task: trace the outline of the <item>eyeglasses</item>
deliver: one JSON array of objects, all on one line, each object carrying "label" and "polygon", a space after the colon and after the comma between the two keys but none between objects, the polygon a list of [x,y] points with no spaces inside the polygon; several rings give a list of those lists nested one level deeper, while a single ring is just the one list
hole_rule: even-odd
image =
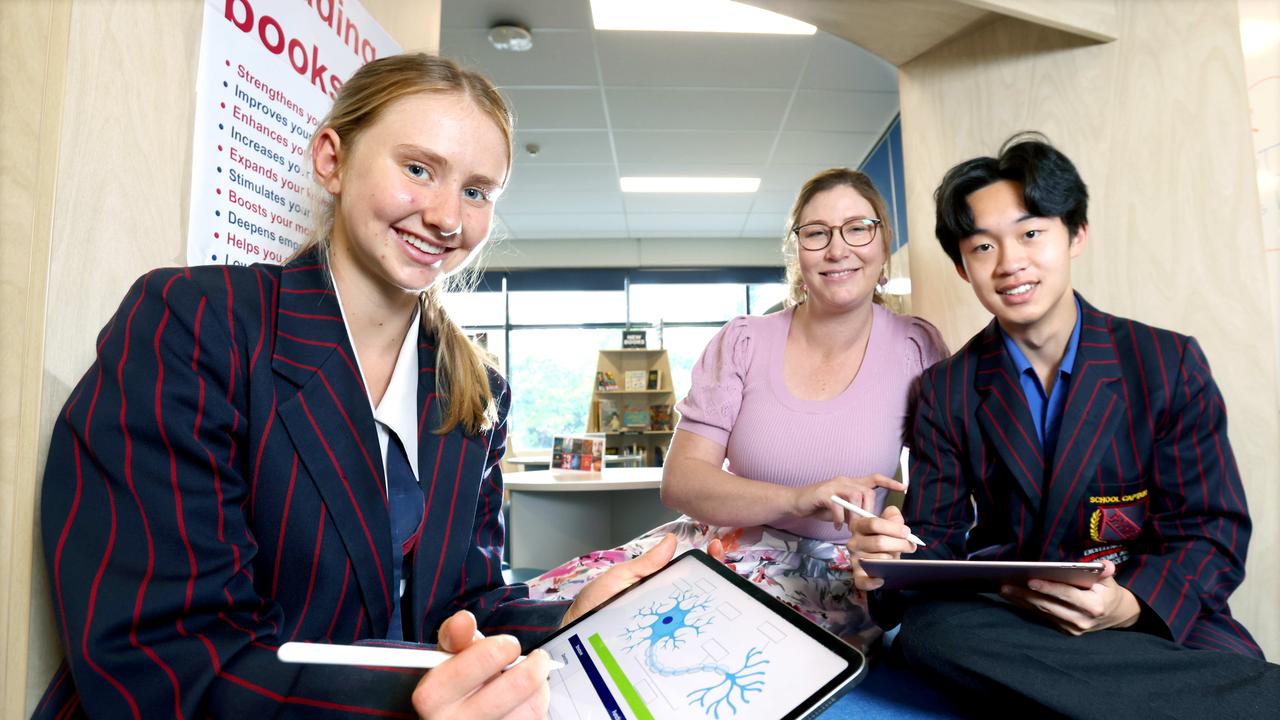
[{"label": "eyeglasses", "polygon": [[[849,247],[862,247],[874,242],[881,220],[872,218],[853,218],[837,228],[842,238]],[[824,250],[830,243],[837,227],[818,222],[814,222],[793,228],[792,232],[801,248],[812,251]]]}]

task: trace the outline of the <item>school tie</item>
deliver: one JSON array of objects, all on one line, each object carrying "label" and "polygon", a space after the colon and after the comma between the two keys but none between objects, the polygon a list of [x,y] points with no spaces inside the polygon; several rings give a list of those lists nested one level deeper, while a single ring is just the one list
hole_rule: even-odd
[{"label": "school tie", "polygon": [[402,579],[407,581],[410,569],[407,561],[420,536],[424,510],[424,496],[409,463],[405,449],[394,432],[389,432],[386,463],[388,502],[390,517],[392,547],[399,552],[393,565],[393,610],[388,631],[387,640],[404,640],[401,606]]}]

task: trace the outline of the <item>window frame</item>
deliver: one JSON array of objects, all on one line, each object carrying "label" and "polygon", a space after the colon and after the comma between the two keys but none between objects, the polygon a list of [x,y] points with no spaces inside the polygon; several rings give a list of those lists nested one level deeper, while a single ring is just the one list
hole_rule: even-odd
[{"label": "window frame", "polygon": [[[502,336],[502,372],[510,379],[512,364],[512,331],[533,330],[603,330],[657,329],[658,323],[632,321],[632,284],[736,284],[741,286],[744,306],[748,315],[760,312],[768,308],[753,307],[751,286],[767,284],[785,284],[785,269],[775,267],[759,267],[636,269],[586,269],[576,268],[488,271],[481,274],[471,293],[502,293],[503,325],[462,325],[463,331],[470,335],[485,331],[491,337],[500,332]],[[511,293],[536,290],[579,291],[623,290],[625,317],[619,322],[513,323],[511,319]],[[662,322],[662,328],[720,328],[732,318],[727,317],[715,320]]]},{"label": "window frame", "polygon": [[[504,323],[500,325],[462,325],[465,333],[502,331],[504,341],[503,372],[509,372],[511,366],[510,349],[510,334],[512,330],[539,329],[654,329],[658,325],[647,322],[632,322],[631,284],[741,284],[747,315],[753,314],[759,309],[752,307],[750,285],[785,284],[785,270],[779,267],[730,267],[717,269],[697,268],[642,269],[586,269],[574,268],[490,271],[483,272],[471,293],[496,292],[502,294]],[[511,292],[546,290],[570,291],[619,290],[624,291],[625,319],[621,322],[568,323],[512,323],[510,308]],[[720,327],[731,318],[719,320],[662,322],[663,327]]]}]

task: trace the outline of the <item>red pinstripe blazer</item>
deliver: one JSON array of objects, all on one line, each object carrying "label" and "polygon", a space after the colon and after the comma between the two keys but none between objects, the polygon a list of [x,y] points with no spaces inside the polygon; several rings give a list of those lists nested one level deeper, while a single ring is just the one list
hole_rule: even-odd
[{"label": "red pinstripe blazer", "polygon": [[905,507],[907,523],[928,545],[916,557],[1017,560],[1115,560],[1119,566],[1116,578],[1162,619],[1169,638],[1186,646],[1233,651],[1261,657],[1261,651],[1243,626],[1229,615],[1228,598],[1242,580],[1251,525],[1241,482],[1227,436],[1225,407],[1200,347],[1192,338],[1101,312],[1081,300],[1083,320],[1080,344],[1063,413],[1055,457],[1044,458],[1016,372],[994,321],[959,352],[925,372],[913,434],[912,487]]},{"label": "red pinstripe blazer", "polygon": [[[280,664],[273,651],[288,640],[347,643],[386,637],[391,609],[393,553],[382,465],[372,414],[327,274],[312,256],[284,266],[178,268],[155,271],[138,280],[98,339],[96,361],[72,393],[54,429],[43,488],[42,531],[54,613],[68,661],[53,681],[35,717],[274,717],[354,715],[410,716],[409,697],[418,672]],[[425,530],[413,559],[413,581],[405,596],[406,638],[430,642],[443,619],[460,607],[474,612],[484,632],[512,632],[528,644],[558,625],[566,604],[531,602],[523,586],[502,586],[499,566],[504,536],[500,469],[510,397],[504,381],[491,377],[501,413],[493,430],[477,436],[432,433],[442,415],[435,389],[433,339],[424,335],[419,344],[419,459],[426,505]]]}]

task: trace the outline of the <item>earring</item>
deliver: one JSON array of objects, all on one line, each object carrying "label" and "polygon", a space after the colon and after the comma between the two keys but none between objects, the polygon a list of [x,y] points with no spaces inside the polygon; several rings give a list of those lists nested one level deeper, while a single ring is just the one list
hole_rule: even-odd
[{"label": "earring", "polygon": [[884,271],[882,271],[877,282],[878,287],[882,289],[887,285],[888,279]]}]

